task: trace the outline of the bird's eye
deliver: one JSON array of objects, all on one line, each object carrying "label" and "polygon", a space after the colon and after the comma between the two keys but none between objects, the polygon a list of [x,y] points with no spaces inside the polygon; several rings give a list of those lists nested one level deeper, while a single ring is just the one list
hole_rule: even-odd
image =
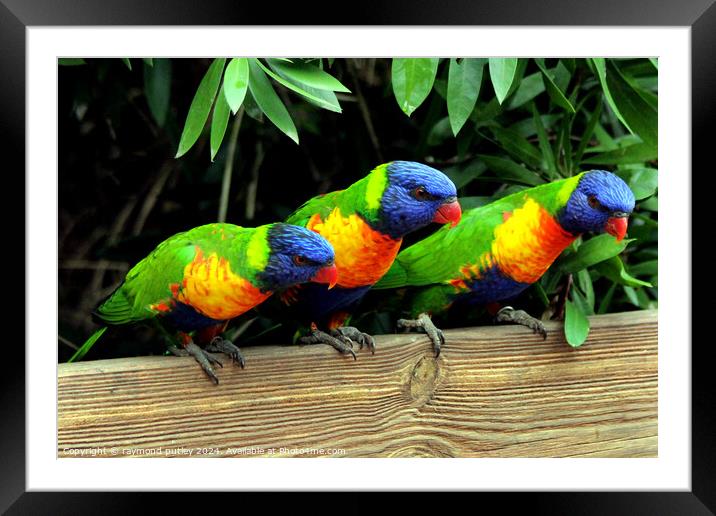
[{"label": "bird's eye", "polygon": [[294,265],[295,264],[299,266],[306,265],[309,261],[304,257],[300,255],[295,255],[293,258]]},{"label": "bird's eye", "polygon": [[600,211],[604,212],[608,212],[609,210],[607,207],[600,203],[601,202],[597,199],[595,195],[590,195],[588,198],[588,202],[590,206],[594,209],[600,210]]},{"label": "bird's eye", "polygon": [[427,192],[424,186],[420,186],[413,191],[413,195],[416,199],[421,201],[430,200],[434,199],[434,196]]}]

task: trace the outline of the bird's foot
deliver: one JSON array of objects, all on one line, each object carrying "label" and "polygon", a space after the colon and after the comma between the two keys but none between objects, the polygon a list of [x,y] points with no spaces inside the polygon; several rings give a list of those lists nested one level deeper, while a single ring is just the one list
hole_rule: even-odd
[{"label": "bird's foot", "polygon": [[509,306],[505,306],[496,313],[496,320],[499,322],[509,322],[519,324],[527,327],[533,330],[533,332],[542,335],[543,339],[547,339],[547,332],[545,327],[541,320],[531,316],[523,310],[516,310]]},{"label": "bird's foot", "polygon": [[302,344],[327,344],[333,347],[341,353],[344,354],[351,354],[355,361],[356,355],[352,348],[352,342],[349,338],[347,342],[339,339],[315,328],[311,330],[311,334],[300,338],[298,342]]},{"label": "bird's foot", "polygon": [[168,347],[168,351],[172,353],[174,355],[178,357],[185,357],[190,356],[188,350],[187,352],[184,348],[180,348],[175,345],[171,345],[169,346]]},{"label": "bird's foot", "polygon": [[242,370],[245,366],[245,360],[239,348],[229,340],[216,335],[206,347],[206,350],[212,352],[218,352],[223,353],[229,356],[233,362],[241,366]]},{"label": "bird's foot", "polygon": [[415,319],[399,319],[396,324],[398,328],[411,329],[418,329],[426,333],[432,342],[437,358],[440,354],[441,350],[441,346],[445,344],[445,338],[442,330],[436,327],[427,313],[422,313]]},{"label": "bird's foot", "polygon": [[365,345],[371,350],[373,355],[375,352],[375,343],[374,339],[371,335],[361,332],[357,328],[350,326],[343,326],[329,330],[331,335],[336,338],[351,346],[355,341],[359,344],[361,351]]},{"label": "bird's foot", "polygon": [[209,352],[204,350],[192,341],[184,345],[184,350],[188,355],[192,355],[206,373],[215,384],[219,384],[219,380],[212,366],[212,364],[218,365],[219,367],[223,367],[223,363],[217,358]]}]

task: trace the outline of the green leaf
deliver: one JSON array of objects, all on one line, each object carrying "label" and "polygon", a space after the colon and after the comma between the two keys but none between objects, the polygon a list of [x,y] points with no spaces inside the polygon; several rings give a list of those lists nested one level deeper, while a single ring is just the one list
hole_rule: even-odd
[{"label": "green leaf", "polygon": [[[619,148],[619,147],[609,133],[605,130],[603,126],[598,122],[595,126],[594,131],[594,135],[597,139],[600,145],[598,145],[606,150],[611,150]],[[590,148],[589,150],[590,152],[595,151],[595,148]]]},{"label": "green leaf", "polygon": [[612,96],[623,118],[627,120],[630,132],[638,135],[646,144],[650,145],[656,149],[658,142],[658,114],[656,109],[628,82],[613,62],[607,75],[607,81]]},{"label": "green leaf", "polygon": [[501,105],[510,91],[517,74],[518,68],[518,58],[489,58],[489,68],[491,81],[498,101]]},{"label": "green leaf", "polygon": [[645,143],[638,143],[632,145],[595,155],[581,161],[584,164],[626,164],[643,163],[649,161],[656,160],[658,156],[657,148]]},{"label": "green leaf", "polygon": [[447,93],[447,106],[452,132],[456,136],[475,107],[481,84],[485,59],[474,59],[464,58],[460,64],[456,59],[450,59]]},{"label": "green leaf", "polygon": [[250,91],[248,91],[244,100],[243,105],[245,109],[245,113],[251,118],[255,120],[260,123],[263,123],[264,120],[262,111],[256,103]]},{"label": "green leaf", "polygon": [[[565,60],[560,59],[554,68],[550,70],[555,84],[556,86],[561,92],[565,92],[565,96],[569,84],[571,80],[572,72],[564,65]],[[573,104],[572,100],[569,101]]]},{"label": "green leaf", "polygon": [[211,161],[213,161],[223,140],[228,122],[230,107],[224,95],[219,95],[214,106],[211,125],[210,142]]},{"label": "green leaf", "polygon": [[263,65],[260,60],[255,60],[265,73],[285,87],[301,95],[314,104],[325,109],[336,112],[343,112],[334,94],[332,91],[318,90],[304,86],[300,83],[294,80],[289,80],[276,73]]},{"label": "green leaf", "polygon": [[598,272],[616,283],[632,287],[640,287],[644,286],[648,287],[652,287],[651,283],[637,279],[630,275],[625,269],[622,260],[617,256],[615,256],[608,260],[601,262],[596,268]]},{"label": "green leaf", "polygon": [[576,283],[578,287],[583,294],[589,310],[584,312],[592,315],[594,312],[595,296],[591,276],[588,270],[584,269],[577,272],[575,276],[576,278]]},{"label": "green leaf", "polygon": [[577,149],[574,156],[574,161],[577,163],[581,162],[584,153],[593,135],[601,113],[602,103],[598,102],[594,111],[588,117],[587,124],[581,138]]},{"label": "green leaf", "polygon": [[249,79],[249,67],[247,58],[232,58],[226,69],[224,76],[223,90],[225,98],[232,112],[236,114],[244,101],[248,87]]},{"label": "green leaf", "polygon": [[508,129],[504,129],[496,126],[489,128],[499,142],[504,150],[515,158],[523,162],[532,168],[541,168],[542,162],[542,157],[539,151],[524,138],[514,131]]},{"label": "green leaf", "polygon": [[147,102],[153,117],[159,126],[163,127],[166,120],[169,105],[172,70],[172,65],[170,59],[156,59],[150,67],[145,61],[144,70],[144,89]]},{"label": "green leaf", "polygon": [[[619,149],[623,149],[633,145],[644,144],[638,136],[630,134],[625,134],[625,135],[614,138],[609,137],[608,141],[603,142],[596,146],[590,147],[586,152],[591,153],[604,152]],[[595,132],[596,134],[596,127]]]},{"label": "green leaf", "polygon": [[649,58],[649,60],[656,69],[658,70],[658,58]]},{"label": "green leaf", "polygon": [[74,66],[87,64],[85,60],[81,58],[59,58],[58,61],[58,65],[63,66]]},{"label": "green leaf", "polygon": [[547,294],[552,295],[556,294],[558,290],[562,291],[561,283],[563,279],[563,274],[553,267],[552,267],[547,270],[539,281]]},{"label": "green leaf", "polygon": [[621,286],[629,302],[634,305],[640,308],[644,309],[648,309],[653,307],[653,303],[649,299],[644,289],[635,289],[631,287],[627,286]]},{"label": "green leaf", "polygon": [[574,107],[566,97],[561,89],[557,85],[555,81],[555,72],[546,68],[544,63],[544,59],[535,59],[536,64],[540,69],[543,75],[543,79],[546,91],[554,103],[565,109],[570,113],[575,113]]},{"label": "green leaf", "polygon": [[484,162],[490,170],[494,172],[502,179],[510,180],[527,185],[534,186],[541,184],[545,181],[536,173],[527,169],[511,160],[488,155],[478,155],[478,158]]},{"label": "green leaf", "polygon": [[252,59],[249,63],[250,75],[249,88],[257,105],[273,124],[298,144],[298,137],[296,128],[286,108],[274,90],[268,78],[256,61]]},{"label": "green leaf", "polygon": [[288,79],[315,89],[327,91],[335,91],[347,93],[352,92],[337,79],[328,73],[315,66],[310,65],[303,63],[293,63],[278,59],[267,59],[272,68]]},{"label": "green leaf", "polygon": [[153,65],[153,58],[143,58],[143,62],[147,64],[148,66],[152,67]]},{"label": "green leaf", "polygon": [[312,104],[323,109],[338,113],[342,113],[342,108],[340,105],[335,93],[325,90],[319,90],[295,81],[292,79],[284,77],[288,81],[300,88],[311,96],[304,96],[307,101]]},{"label": "green leaf", "polygon": [[655,195],[638,204],[640,209],[654,212],[658,212],[658,195]]},{"label": "green leaf", "polygon": [[448,80],[443,78],[436,77],[433,87],[434,91],[438,93],[439,96],[445,100],[447,100],[447,88]]},{"label": "green leaf", "polygon": [[607,70],[606,59],[602,58],[592,58],[590,60],[593,65],[605,96],[609,105],[622,123],[631,131],[628,124],[624,119],[619,110],[611,94],[607,80]]},{"label": "green leaf", "polygon": [[439,58],[393,58],[391,76],[394,95],[402,111],[409,116],[418,108],[427,97],[433,86],[439,62]]},{"label": "green leaf", "polygon": [[[473,160],[466,166],[454,166],[446,168],[442,170],[450,179],[455,184],[456,188],[461,188],[483,173],[487,168],[486,164],[480,160]],[[461,206],[464,197],[460,197]]]},{"label": "green leaf", "polygon": [[483,206],[488,204],[494,201],[493,197],[485,196],[461,196],[459,199],[460,206],[463,211]]},{"label": "green leaf", "polygon": [[633,265],[629,267],[631,274],[636,276],[643,275],[653,276],[658,274],[658,260],[649,260]]},{"label": "green leaf", "polygon": [[629,175],[627,182],[637,201],[645,199],[651,196],[655,193],[658,186],[658,172],[655,168],[640,167],[628,171]]},{"label": "green leaf", "polygon": [[180,140],[177,153],[175,159],[183,155],[192,147],[199,137],[206,122],[221,82],[222,74],[225,62],[225,58],[218,58],[213,61],[202,80],[191,103]]},{"label": "green leaf", "polygon": [[[514,131],[522,137],[527,138],[537,135],[537,128],[533,117],[529,117],[511,125],[507,128]],[[557,121],[564,116],[561,114],[554,114],[540,115],[539,117],[542,127],[546,130],[554,126]]]},{"label": "green leaf", "polygon": [[573,287],[570,291],[570,296],[571,300],[579,310],[581,312],[586,315],[594,315],[593,306],[590,305],[585,296],[581,294],[579,290]]},{"label": "green leaf", "polygon": [[603,90],[609,104],[616,116],[632,134],[636,134],[648,145],[656,150],[658,138],[657,129],[657,111],[642,97],[632,87],[625,79],[614,63],[607,67],[607,61],[602,58],[591,58],[595,68]]},{"label": "green leaf", "polygon": [[107,327],[102,327],[90,336],[85,342],[73,355],[68,361],[68,363],[75,362],[82,359],[95,343],[104,333],[107,329]]},{"label": "green leaf", "polygon": [[441,144],[446,140],[452,136],[449,119],[448,117],[444,117],[434,124],[428,133],[427,142],[428,146],[437,146]]},{"label": "green leaf", "polygon": [[132,71],[132,66],[129,58],[120,58],[130,71]]},{"label": "green leaf", "polygon": [[559,132],[557,146],[555,153],[556,156],[564,155],[564,164],[561,168],[565,171],[564,175],[573,176],[572,155],[572,149],[571,134],[573,117],[568,115],[563,117],[561,126]]},{"label": "green leaf", "polygon": [[533,289],[537,296],[541,302],[544,308],[550,307],[550,302],[545,290],[540,282],[535,282],[533,285]]},{"label": "green leaf", "polygon": [[617,285],[616,283],[612,283],[599,305],[598,309],[596,313],[601,314],[607,313],[612,301],[614,293],[616,289]]},{"label": "green leaf", "polygon": [[560,260],[557,266],[562,272],[569,273],[576,273],[576,272],[618,255],[626,248],[627,244],[633,240],[627,238],[618,243],[613,235],[603,234],[592,238],[580,245],[576,253],[567,256]]},{"label": "green leaf", "polygon": [[590,328],[589,321],[587,317],[577,305],[571,301],[567,299],[566,304],[564,328],[565,336],[568,343],[573,347],[579,347],[585,342],[588,336]]},{"label": "green leaf", "polygon": [[531,105],[533,116],[533,121],[537,132],[541,153],[547,169],[551,178],[556,178],[557,174],[557,169],[553,152],[545,129],[534,102]]},{"label": "green leaf", "polygon": [[535,73],[523,78],[515,92],[510,98],[506,105],[507,110],[511,110],[523,105],[533,99],[540,94],[545,91],[545,87],[541,72],[537,72]]}]

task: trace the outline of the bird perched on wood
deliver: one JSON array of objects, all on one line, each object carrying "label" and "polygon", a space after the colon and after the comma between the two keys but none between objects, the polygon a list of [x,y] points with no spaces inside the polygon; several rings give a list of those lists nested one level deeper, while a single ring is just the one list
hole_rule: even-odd
[{"label": "bird perched on wood", "polygon": [[[429,335],[438,355],[444,340],[442,332],[431,322],[431,315],[443,314],[456,304],[490,304],[514,298],[541,277],[563,250],[584,232],[606,232],[621,240],[626,234],[628,217],[634,208],[635,198],[626,183],[611,172],[594,170],[571,177],[517,192],[487,205],[466,211],[460,223],[449,231],[444,228],[402,251],[386,274],[374,287],[378,289],[412,287],[407,293],[412,319],[398,320],[398,327],[422,329]],[[497,321],[524,324],[547,338],[543,324],[523,311],[507,306],[497,312]]]},{"label": "bird perched on wood", "polygon": [[303,324],[312,323],[310,334],[299,339],[301,343],[326,343],[343,353],[355,354],[352,350],[353,341],[375,350],[374,338],[351,326],[346,326],[351,310],[390,267],[399,249],[404,236],[433,222],[454,226],[461,218],[461,209],[457,199],[456,187],[448,177],[438,170],[416,162],[394,161],[377,167],[365,177],[345,189],[312,198],[286,219],[288,223],[303,226],[323,236],[333,245],[336,254],[337,284],[331,291],[322,285],[302,285],[289,289],[278,297],[283,305],[289,308]]},{"label": "bird perched on wood", "polygon": [[[106,324],[117,325],[149,320],[158,320],[162,329],[177,336],[180,346],[171,346],[170,351],[179,356],[192,355],[215,383],[220,382],[211,364],[222,364],[211,352],[223,352],[243,367],[244,359],[236,345],[220,336],[229,321],[263,302],[276,290],[309,281],[327,284],[330,289],[336,282],[337,273],[332,246],[320,235],[304,228],[283,223],[270,224],[254,228],[247,228],[225,223],[216,223],[202,226],[174,235],[166,240],[129,271],[124,281],[113,294],[96,309],[95,315]],[[203,350],[197,343],[209,345]]]}]

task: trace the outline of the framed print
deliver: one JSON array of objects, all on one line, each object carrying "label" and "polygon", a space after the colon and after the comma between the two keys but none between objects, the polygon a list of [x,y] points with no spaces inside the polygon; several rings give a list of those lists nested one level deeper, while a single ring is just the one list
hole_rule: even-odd
[{"label": "framed print", "polygon": [[[712,134],[716,8],[707,1],[682,4],[554,5],[536,10],[527,2],[454,6],[385,4],[359,14],[350,28],[319,17],[311,26],[289,25],[287,10],[265,26],[263,8],[239,9],[219,2],[198,8],[187,2],[152,11],[114,1],[101,7],[5,1],[0,10],[5,84],[3,141],[25,171],[26,354],[7,375],[4,509],[38,513],[49,498],[84,509],[111,503],[127,511],[125,496],[81,491],[385,491],[520,491],[538,512],[569,512],[702,513],[713,511],[713,408],[705,347],[692,345],[691,236],[703,219],[691,216],[693,173]],[[59,336],[56,356],[41,345]],[[295,326],[286,322],[292,309],[301,313]],[[394,336],[396,325],[416,331]]]}]

